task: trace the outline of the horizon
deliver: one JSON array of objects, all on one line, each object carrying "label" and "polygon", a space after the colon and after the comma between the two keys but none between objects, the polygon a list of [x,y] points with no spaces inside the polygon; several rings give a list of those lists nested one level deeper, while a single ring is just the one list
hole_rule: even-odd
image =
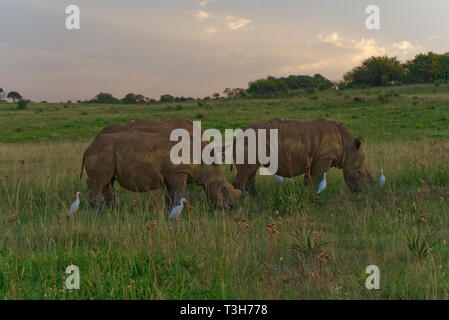
[{"label": "horizon", "polygon": [[[268,76],[311,75],[318,73],[333,81],[340,80],[344,74],[368,57],[381,55],[396,56],[402,61],[413,58],[416,54],[429,52],[446,53],[449,46],[447,34],[449,23],[444,14],[449,8],[449,3],[439,0],[424,3],[417,0],[389,2],[385,0],[375,1],[380,11],[380,30],[368,30],[365,25],[366,16],[365,9],[372,1],[344,0],[345,5],[328,0],[317,3],[287,0],[275,3],[265,0],[249,0],[243,3],[233,0],[174,1],[167,3],[160,1],[147,2],[135,0],[132,6],[116,1],[61,1],[56,5],[48,0],[39,0],[30,4],[23,0],[4,0],[0,6],[0,28],[7,31],[0,35],[0,72],[3,76],[0,86],[6,91],[18,91],[28,100],[53,102],[91,99],[100,92],[107,92],[119,98],[131,92],[156,99],[165,94],[195,98],[209,96],[216,92],[221,94],[225,88],[247,88],[249,82]],[[80,30],[66,30],[66,7],[73,4],[80,8]]]}]

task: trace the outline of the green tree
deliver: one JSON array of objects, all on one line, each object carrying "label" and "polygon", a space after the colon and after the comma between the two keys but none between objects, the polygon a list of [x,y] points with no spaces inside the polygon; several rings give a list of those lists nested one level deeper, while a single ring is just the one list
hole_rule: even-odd
[{"label": "green tree", "polygon": [[262,79],[254,81],[249,83],[248,93],[253,96],[258,97],[267,97],[272,96],[275,94],[284,94],[288,93],[289,89],[288,85],[287,85],[286,81],[270,76],[269,75],[266,79]]},{"label": "green tree", "polygon": [[232,97],[235,98],[241,98],[246,96],[246,90],[241,88],[236,88],[232,89]]},{"label": "green tree", "polygon": [[138,102],[137,96],[133,93],[127,93],[125,97],[121,99],[121,103],[122,102],[125,104],[137,104]]},{"label": "green tree", "polygon": [[14,103],[22,99],[22,97],[18,92],[12,91],[8,93],[7,98],[12,100]]},{"label": "green tree", "polygon": [[113,95],[109,93],[105,93],[101,92],[102,93],[97,94],[94,99],[89,102],[103,104],[114,104],[119,102],[119,100],[117,98],[113,97]]},{"label": "green tree", "polygon": [[148,101],[148,98],[140,94],[128,93],[125,97],[120,100],[125,104],[142,104]]},{"label": "green tree", "polygon": [[445,53],[447,54],[437,56],[435,66],[432,74],[434,79],[437,80],[442,80],[446,82],[449,80],[449,53]]},{"label": "green tree", "polygon": [[149,99],[143,95],[141,94],[137,94],[136,97],[137,104],[138,102],[139,104],[147,102]]},{"label": "green tree", "polygon": [[2,102],[4,98],[5,93],[3,89],[4,88],[0,88],[0,102]]},{"label": "green tree", "polygon": [[400,61],[395,57],[390,57],[386,56],[376,57],[373,56],[365,60],[359,65],[344,75],[345,82],[350,86],[383,86],[388,85],[395,81],[401,81],[404,79],[405,71],[404,67]]},{"label": "green tree", "polygon": [[232,89],[228,88],[226,88],[223,92],[223,93],[227,98],[231,98],[232,96]]},{"label": "green tree", "polygon": [[417,54],[414,59],[405,63],[406,73],[406,81],[410,83],[428,83],[432,81],[433,73],[434,68],[437,61],[437,55],[431,52],[426,53],[428,54]]},{"label": "green tree", "polygon": [[166,95],[162,95],[160,98],[160,102],[162,102],[169,103],[174,102],[174,97],[168,94],[164,94]]}]

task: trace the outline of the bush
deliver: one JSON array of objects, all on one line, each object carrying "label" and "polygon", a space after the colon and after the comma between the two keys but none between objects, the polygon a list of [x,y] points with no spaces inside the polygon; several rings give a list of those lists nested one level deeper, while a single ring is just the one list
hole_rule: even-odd
[{"label": "bush", "polygon": [[[313,76],[299,75],[291,75],[287,77],[276,78],[271,76],[264,79],[260,79],[249,83],[249,87],[247,93],[253,97],[259,98],[266,97],[270,98],[275,97],[284,97],[293,95],[303,88],[308,94],[313,94],[316,89],[322,91],[331,88],[333,83],[318,73]],[[226,89],[225,92],[230,89]]]},{"label": "bush", "polygon": [[388,101],[388,97],[382,92],[378,94],[378,101],[382,103],[387,103]]},{"label": "bush", "polygon": [[107,104],[112,104],[119,103],[119,101],[117,98],[113,97],[113,95],[109,93],[105,93],[101,92],[95,96],[95,98],[89,101],[90,103]]},{"label": "bush", "polygon": [[21,110],[26,108],[27,106],[27,101],[23,100],[20,100],[18,103],[16,108],[18,109],[16,110]]}]

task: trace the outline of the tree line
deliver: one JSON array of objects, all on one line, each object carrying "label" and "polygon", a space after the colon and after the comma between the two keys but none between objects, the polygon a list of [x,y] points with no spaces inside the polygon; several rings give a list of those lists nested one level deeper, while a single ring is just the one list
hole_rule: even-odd
[{"label": "tree line", "polygon": [[[121,99],[115,97],[111,94],[102,92],[98,94],[92,99],[82,101],[78,99],[77,103],[124,104],[143,104],[166,103],[201,100],[210,100],[244,98],[270,98],[301,94],[301,92],[313,92],[317,90],[355,88],[360,88],[406,84],[444,83],[449,81],[449,52],[442,54],[430,52],[417,54],[413,59],[402,62],[396,57],[382,56],[373,56],[364,60],[361,64],[344,74],[342,81],[333,82],[319,74],[311,76],[305,75],[291,75],[287,77],[276,77],[270,76],[250,82],[247,89],[239,88],[226,88],[222,94],[216,92],[210,96],[195,99],[191,97],[178,97],[167,94],[162,95],[158,100],[147,97],[141,94],[128,93]],[[17,91],[10,91],[8,94],[0,87],[0,102],[6,102],[5,97],[13,102],[23,101],[23,97]]]},{"label": "tree line", "polygon": [[360,64],[344,75],[341,84],[347,87],[362,87],[385,86],[403,84],[412,84],[439,83],[448,82],[449,78],[449,52],[444,54],[438,54],[431,52],[424,54],[417,54],[413,59],[402,62],[395,57],[382,56],[378,57],[371,57],[365,60]]},{"label": "tree line", "polygon": [[140,104],[165,103],[200,100],[211,100],[241,98],[257,98],[279,96],[284,96],[300,89],[317,89],[322,90],[327,89],[333,86],[333,82],[318,74],[313,76],[301,75],[291,75],[287,77],[276,78],[269,75],[266,79],[260,79],[249,83],[248,89],[236,88],[225,88],[221,96],[218,92],[200,99],[195,99],[191,97],[176,97],[169,94],[162,95],[159,100],[150,99],[142,95],[138,95],[131,93],[120,99],[115,98],[111,93],[98,93],[93,99],[84,101],[87,103],[103,103],[112,104],[116,103],[129,104]]}]

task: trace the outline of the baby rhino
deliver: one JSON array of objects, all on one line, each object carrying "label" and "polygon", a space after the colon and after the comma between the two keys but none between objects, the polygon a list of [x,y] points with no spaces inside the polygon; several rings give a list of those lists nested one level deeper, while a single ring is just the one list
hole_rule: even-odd
[{"label": "baby rhino", "polygon": [[160,188],[164,188],[167,207],[168,211],[180,203],[180,199],[185,198],[186,184],[192,182],[202,186],[208,199],[216,206],[223,209],[232,208],[241,192],[235,189],[226,179],[221,165],[213,164],[173,164],[170,158],[171,147],[178,143],[170,140],[170,130],[161,130],[161,132],[146,132],[138,130],[129,130],[112,133],[103,133],[97,136],[84,153],[83,162],[88,177],[89,201],[92,207],[97,210],[101,209],[103,199],[108,206],[114,204],[112,189],[113,184],[116,179],[122,187],[137,192],[143,192]]},{"label": "baby rhino", "polygon": [[[365,183],[374,183],[373,178],[366,168],[365,163],[365,156],[362,145],[362,141],[358,138],[354,138],[350,131],[341,123],[325,119],[307,120],[296,120],[276,119],[267,122],[250,125],[246,128],[261,129],[278,129],[278,166],[277,175],[285,177],[291,177],[304,174],[307,182],[313,182],[317,184],[323,179],[323,172],[327,172],[332,166],[343,170],[343,175],[347,184],[352,191],[359,191]],[[255,186],[255,176],[260,164],[236,164],[237,174],[232,185],[241,190],[247,189],[253,196],[257,194]],[[267,141],[267,151],[270,148]]]}]

